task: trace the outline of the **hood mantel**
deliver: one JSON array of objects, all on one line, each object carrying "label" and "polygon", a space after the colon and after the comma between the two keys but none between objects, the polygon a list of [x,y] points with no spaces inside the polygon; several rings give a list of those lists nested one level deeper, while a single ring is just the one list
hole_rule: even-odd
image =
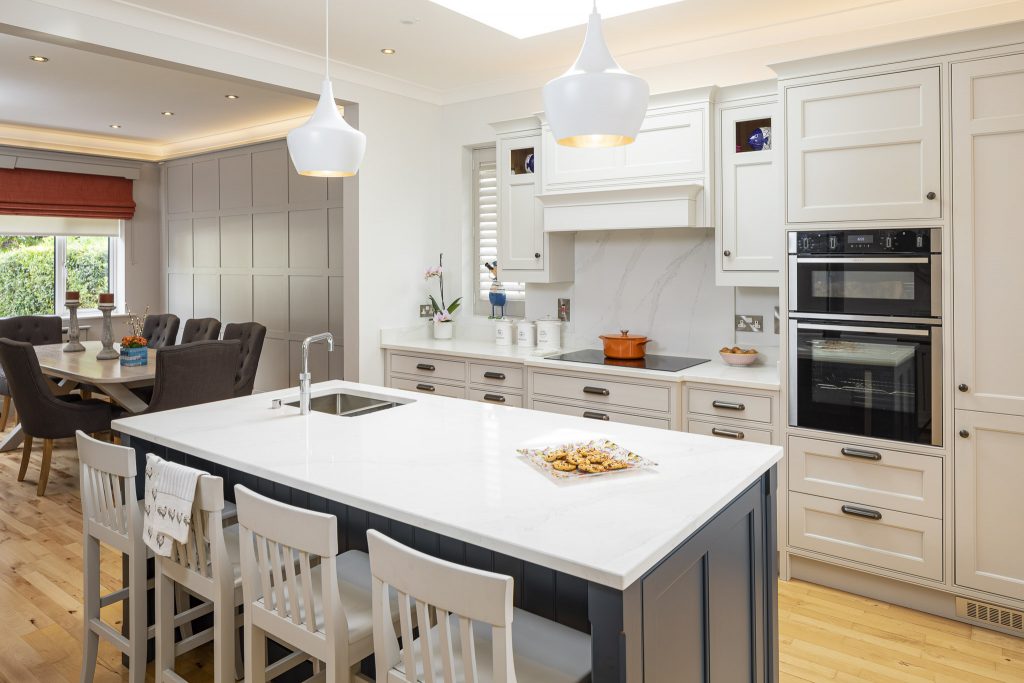
[{"label": "hood mantel", "polygon": [[589,230],[605,230],[701,227],[697,210],[698,198],[703,189],[703,183],[697,181],[664,186],[603,190],[539,195],[538,198],[543,206],[545,232],[571,232]]}]

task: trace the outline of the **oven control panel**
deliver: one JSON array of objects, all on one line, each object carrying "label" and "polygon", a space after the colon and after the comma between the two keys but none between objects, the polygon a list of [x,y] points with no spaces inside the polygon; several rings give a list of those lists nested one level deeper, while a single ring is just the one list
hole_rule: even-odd
[{"label": "oven control panel", "polygon": [[939,253],[941,244],[938,229],[860,229],[825,231],[795,232],[789,233],[789,253],[801,255],[824,254],[876,254],[917,253]]}]

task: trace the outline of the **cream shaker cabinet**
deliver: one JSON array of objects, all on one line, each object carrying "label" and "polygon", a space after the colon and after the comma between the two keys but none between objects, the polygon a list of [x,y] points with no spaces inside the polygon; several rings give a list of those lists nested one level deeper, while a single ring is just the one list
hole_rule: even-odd
[{"label": "cream shaker cabinet", "polygon": [[718,185],[720,196],[720,228],[716,242],[718,248],[716,282],[720,286],[779,286],[784,238],[782,210],[777,177],[776,151],[769,144],[759,149],[752,147],[748,139],[753,135],[760,135],[766,128],[770,133],[774,121],[782,121],[777,116],[777,106],[773,100],[759,104],[743,106],[719,105],[720,138],[720,175]]},{"label": "cream shaker cabinet", "polygon": [[1024,175],[1024,54],[954,64],[952,69],[953,267],[954,368],[955,408],[1024,416],[1024,356],[1019,348],[1024,337],[1024,316],[1020,315],[1019,297],[1024,290],[1024,268],[1020,267],[1024,244],[1020,215],[1020,182]]},{"label": "cream shaker cabinet", "polygon": [[786,123],[787,206],[786,213],[788,223],[929,219],[941,216],[940,123],[940,75],[938,66],[814,84],[794,86],[785,89]]},{"label": "cream shaker cabinet", "polygon": [[1024,417],[957,410],[955,414],[957,434],[954,452],[955,584],[1018,600],[1024,600],[1024,515],[1021,511],[1020,497],[1024,487]]}]

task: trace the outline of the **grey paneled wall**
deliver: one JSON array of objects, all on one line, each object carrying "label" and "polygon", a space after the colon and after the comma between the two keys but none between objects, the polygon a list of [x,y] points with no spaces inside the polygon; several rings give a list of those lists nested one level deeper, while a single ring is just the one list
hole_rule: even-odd
[{"label": "grey paneled wall", "polygon": [[310,356],[314,380],[343,377],[343,300],[344,292],[342,179],[300,177],[291,165],[283,140],[168,162],[163,169],[166,251],[166,308],[184,320],[190,317],[217,317],[224,323],[255,320],[269,327],[256,385],[257,391],[281,388],[297,384],[300,340],[313,333],[330,330],[336,337],[336,353],[328,354],[324,345],[317,345]]}]

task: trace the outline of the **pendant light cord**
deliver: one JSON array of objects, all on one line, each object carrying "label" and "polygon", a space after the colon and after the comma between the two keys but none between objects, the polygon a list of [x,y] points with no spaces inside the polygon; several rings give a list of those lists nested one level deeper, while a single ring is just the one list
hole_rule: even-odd
[{"label": "pendant light cord", "polygon": [[[325,79],[330,80],[329,65],[329,0],[325,0]],[[596,6],[596,0],[595,1]]]}]

